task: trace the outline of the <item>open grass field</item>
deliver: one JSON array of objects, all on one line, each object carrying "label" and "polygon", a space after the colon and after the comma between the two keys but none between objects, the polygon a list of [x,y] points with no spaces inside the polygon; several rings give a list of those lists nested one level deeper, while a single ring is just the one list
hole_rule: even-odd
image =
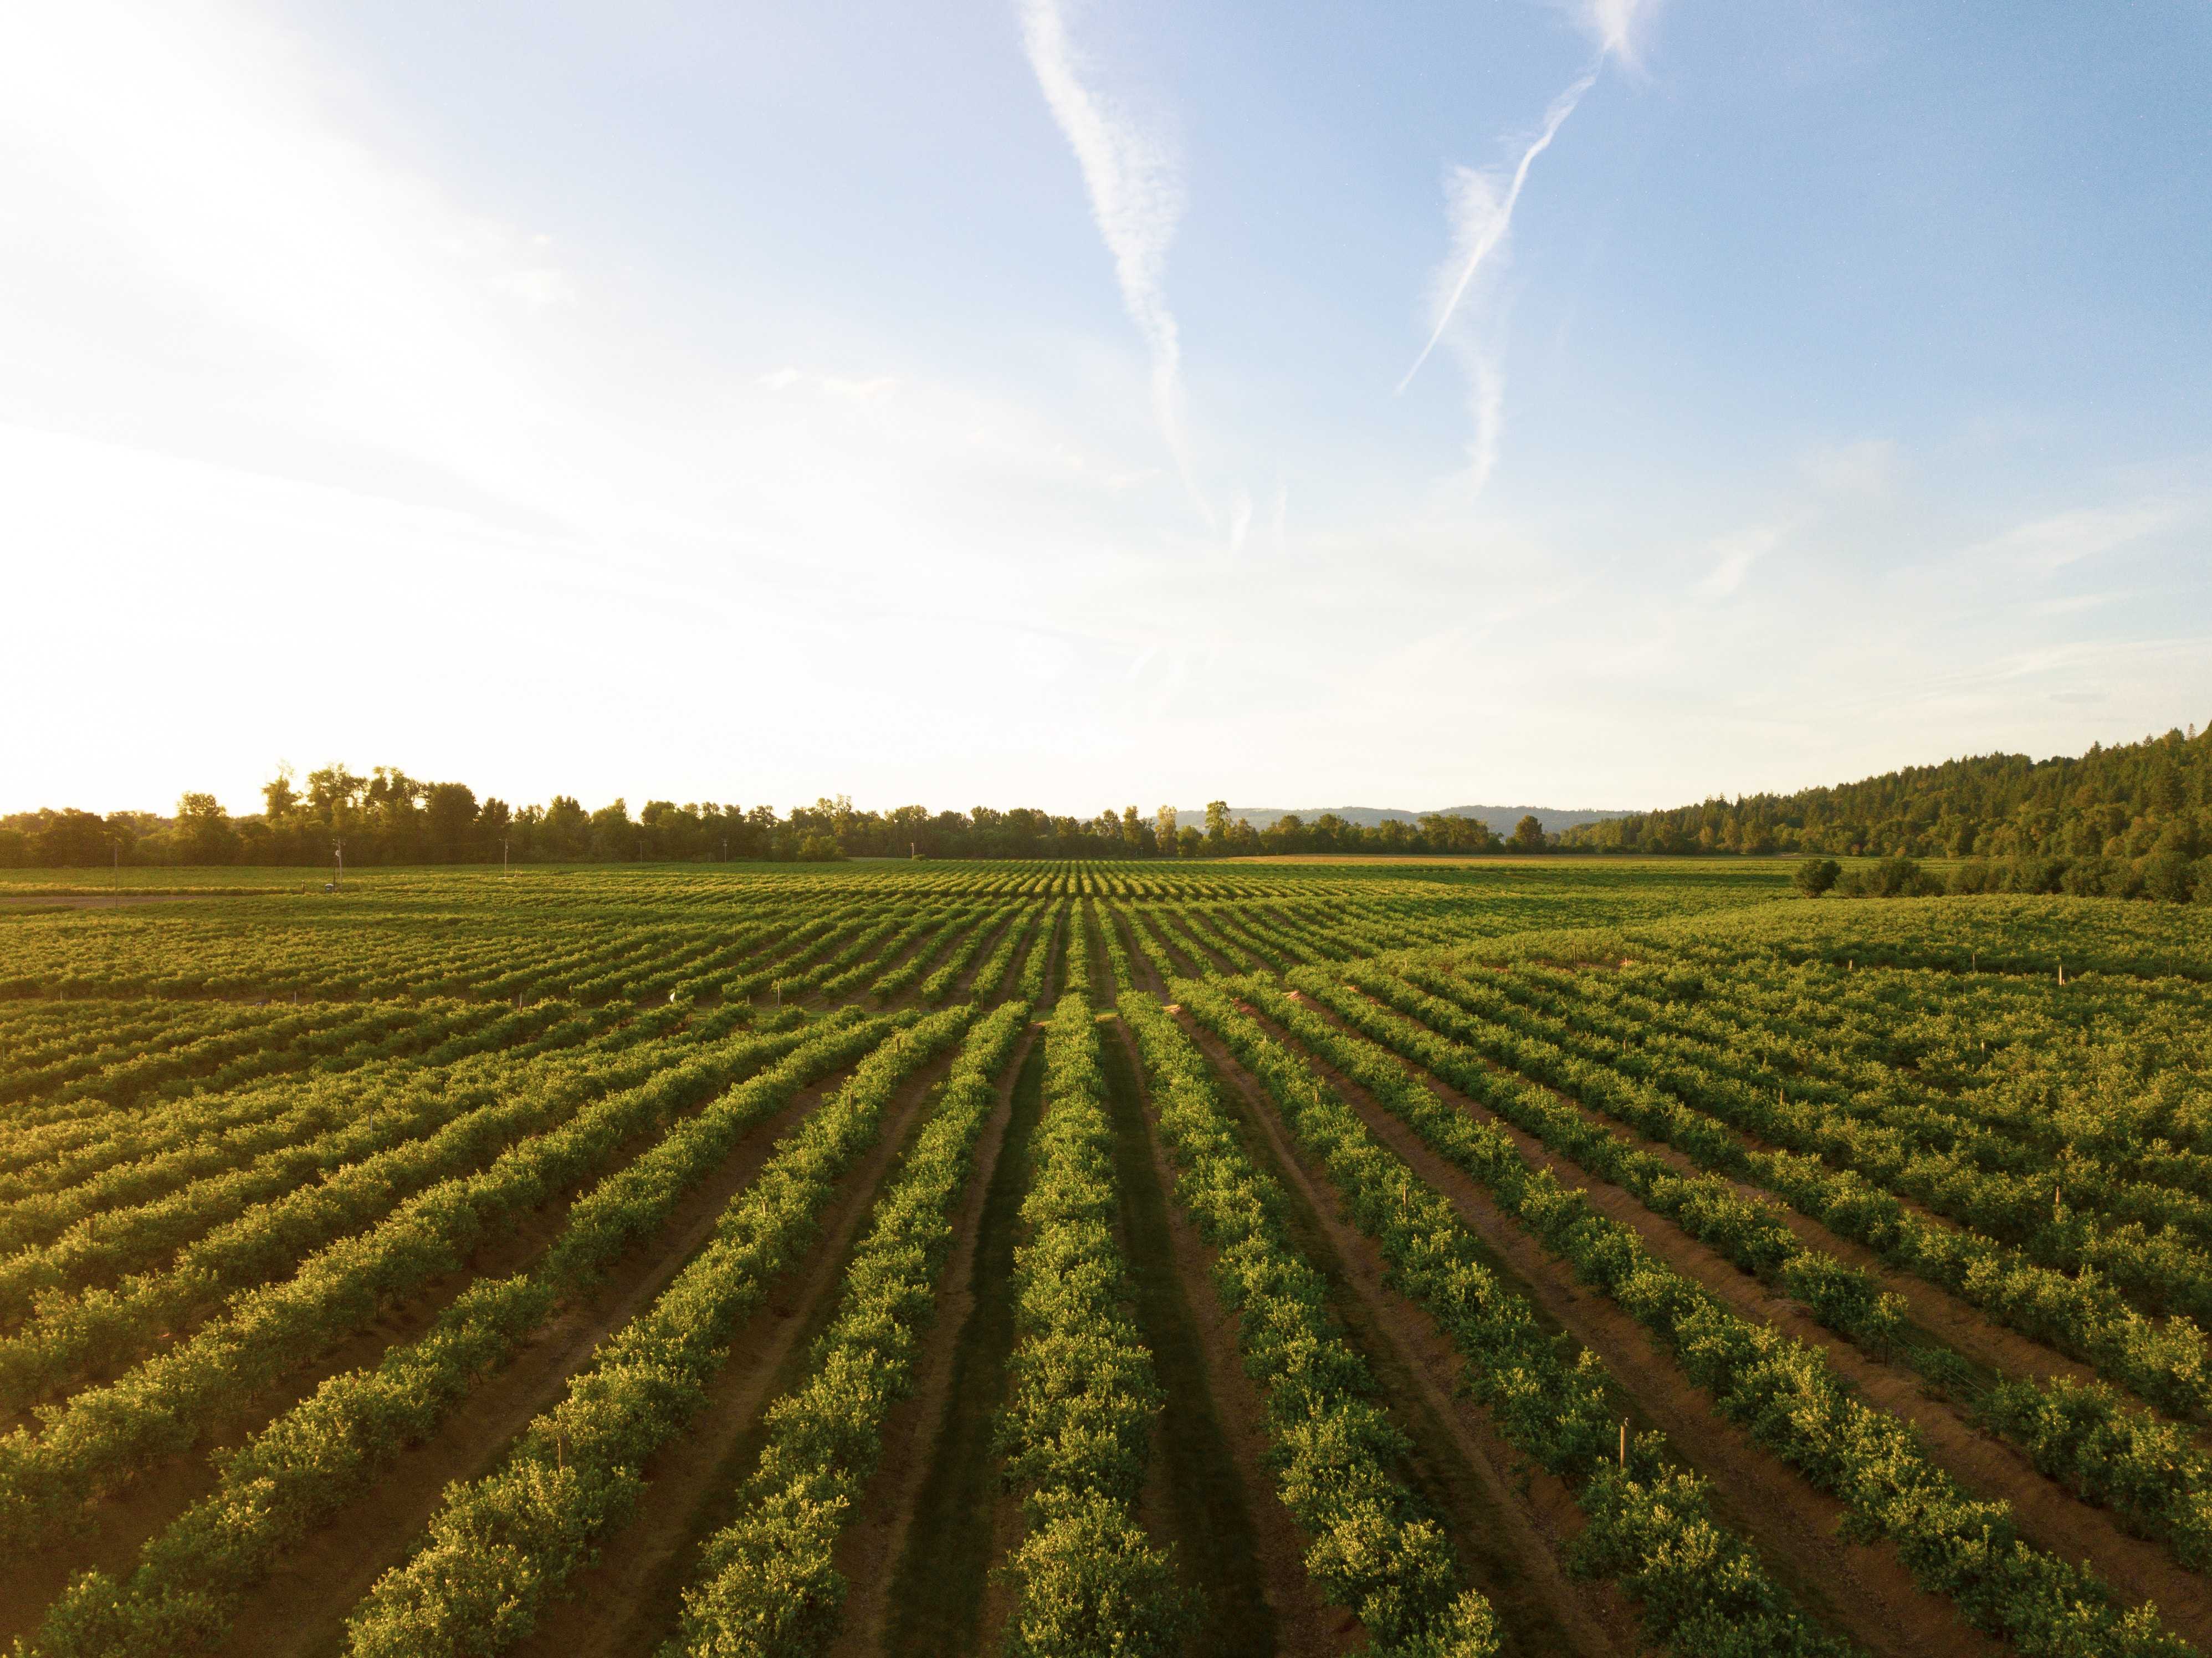
[{"label": "open grass field", "polygon": [[2202,908],[2066,898],[1797,899],[1782,863],[1487,859],[1463,863],[905,864],[368,872],[331,895],[295,871],[123,871],[119,904],[99,875],[14,871],[0,879],[0,1632],[33,1654],[1624,1654],[2212,1653],[2212,930]]}]

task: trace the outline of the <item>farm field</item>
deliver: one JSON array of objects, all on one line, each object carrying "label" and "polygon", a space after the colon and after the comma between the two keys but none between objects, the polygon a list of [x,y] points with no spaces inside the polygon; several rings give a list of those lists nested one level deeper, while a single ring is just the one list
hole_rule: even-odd
[{"label": "farm field", "polygon": [[2201,908],[2047,896],[1801,900],[1776,860],[951,863],[369,871],[329,894],[296,871],[124,870],[118,905],[97,872],[8,872],[0,889],[0,1635],[28,1654],[1593,1654],[2179,1655],[2212,1647],[2212,932]]}]

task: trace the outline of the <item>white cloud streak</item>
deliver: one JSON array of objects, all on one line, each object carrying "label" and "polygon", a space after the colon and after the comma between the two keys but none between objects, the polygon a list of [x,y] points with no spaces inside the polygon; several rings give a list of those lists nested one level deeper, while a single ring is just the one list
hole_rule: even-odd
[{"label": "white cloud streak", "polygon": [[1048,106],[1078,159],[1097,227],[1113,259],[1124,306],[1151,353],[1153,410],[1193,503],[1212,528],[1215,516],[1197,487],[1183,422],[1179,333],[1164,288],[1166,256],[1184,204],[1180,165],[1170,146],[1127,111],[1111,103],[1082,79],[1061,9],[1055,0],[1022,0],[1021,20],[1025,52]]},{"label": "white cloud streak", "polygon": [[[1453,325],[1486,266],[1494,266],[1506,246],[1514,216],[1536,160],[1552,145],[1564,125],[1594,85],[1608,60],[1637,67],[1640,27],[1656,9],[1659,0],[1578,0],[1571,7],[1577,26],[1596,43],[1597,61],[1556,97],[1504,184],[1492,173],[1457,166],[1447,181],[1447,210],[1454,250],[1437,274],[1429,337],[1395,390],[1402,395]],[[1498,353],[1492,342],[1468,342],[1457,351],[1467,368],[1475,430],[1470,444],[1469,490],[1479,496],[1495,471],[1502,434],[1504,374]]]},{"label": "white cloud streak", "polygon": [[1476,274],[1504,241],[1534,161],[1552,143],[1562,125],[1595,82],[1597,71],[1593,68],[1552,102],[1540,132],[1524,150],[1502,197],[1485,175],[1464,167],[1455,168],[1449,202],[1455,252],[1459,254],[1457,279],[1442,296],[1430,337],[1396,388],[1401,394],[1442,339]]}]

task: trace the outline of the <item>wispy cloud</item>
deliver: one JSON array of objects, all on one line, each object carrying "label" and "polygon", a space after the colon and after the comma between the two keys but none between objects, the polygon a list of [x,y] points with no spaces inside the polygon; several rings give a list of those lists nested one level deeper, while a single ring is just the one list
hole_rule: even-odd
[{"label": "wispy cloud", "polygon": [[[1458,166],[1447,179],[1447,213],[1453,240],[1452,255],[1439,267],[1432,287],[1431,329],[1420,351],[1396,386],[1401,395],[1450,331],[1486,269],[1494,269],[1506,248],[1514,216],[1536,160],[1549,148],[1610,60],[1638,67],[1642,28],[1656,9],[1660,0],[1577,0],[1569,8],[1578,27],[1597,44],[1597,60],[1553,100],[1508,174]],[[1495,469],[1503,423],[1503,369],[1494,342],[1469,339],[1458,350],[1468,372],[1476,431],[1470,446],[1470,488],[1479,495]]]},{"label": "wispy cloud", "polygon": [[2021,524],[1978,544],[1972,552],[1990,556],[2046,574],[2085,559],[2099,556],[2183,522],[2190,514],[2179,501],[2155,500],[2127,504],[2069,510]]},{"label": "wispy cloud", "polygon": [[1401,393],[1434,350],[1481,267],[1503,243],[1535,157],[1549,147],[1565,121],[1595,82],[1597,70],[1592,69],[1553,101],[1540,131],[1523,151],[1504,191],[1499,192],[1490,175],[1463,167],[1455,167],[1448,191],[1455,254],[1456,278],[1441,293],[1431,331],[1420,353],[1397,386]]},{"label": "wispy cloud", "polygon": [[1753,525],[1717,539],[1711,549],[1718,557],[1708,574],[1692,589],[1697,597],[1711,602],[1725,598],[1736,592],[1754,565],[1779,548],[1802,523],[1802,517],[1782,521]]},{"label": "wispy cloud", "polygon": [[1192,500],[1211,527],[1214,515],[1197,488],[1183,425],[1179,334],[1164,289],[1166,256],[1184,204],[1180,165],[1171,146],[1133,114],[1085,82],[1058,0],[1021,0],[1021,21],[1026,54],[1053,115],[1077,156],[1098,228],[1113,258],[1125,307],[1146,343],[1152,358],[1152,390],[1156,417]]}]

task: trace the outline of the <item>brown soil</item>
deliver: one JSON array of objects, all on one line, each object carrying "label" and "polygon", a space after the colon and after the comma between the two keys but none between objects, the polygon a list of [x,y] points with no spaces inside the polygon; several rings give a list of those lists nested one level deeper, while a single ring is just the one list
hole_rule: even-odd
[{"label": "brown soil", "polygon": [[1309,1540],[1279,1500],[1266,1465],[1269,1442],[1261,1394],[1245,1370],[1237,1345],[1237,1321],[1220,1303],[1211,1274],[1217,1252],[1205,1245],[1174,1193],[1174,1172],[1158,1139],[1158,1120],[1133,1035],[1118,1018],[1107,1039],[1122,1042],[1143,1102],[1156,1177],[1167,1198],[1168,1226],[1177,1272],[1197,1325],[1207,1377],[1211,1409],[1224,1429],[1242,1484],[1267,1605],[1275,1616],[1278,1652],[1304,1658],[1346,1652],[1358,1645],[1359,1625],[1340,1610],[1330,1608],[1316,1592],[1303,1564]]},{"label": "brown soil", "polygon": [[1019,928],[1026,924],[1028,914],[1026,909],[1018,909],[1009,920],[992,930],[992,935],[956,980],[955,996],[973,998],[976,993],[975,978],[1001,942],[1009,928]]},{"label": "brown soil", "polygon": [[[1977,1498],[2008,1502],[2026,1537],[2071,1561],[2088,1560],[2130,1601],[2154,1598],[2168,1625],[2202,1648],[2212,1643],[2212,1583],[2175,1564],[2162,1546],[2127,1534],[2110,1511],[2087,1504],[2039,1473],[2022,1452],[1970,1423],[1954,1404],[1925,1395],[1911,1370],[1874,1358],[1814,1320],[1808,1311],[1651,1212],[1626,1190],[1592,1176],[1437,1078],[1401,1060],[1407,1071],[1453,1107],[1507,1133],[1530,1164],[1549,1169],[1563,1186],[1584,1193],[1595,1211],[1634,1230],[1653,1255],[1708,1291],[1741,1317],[1764,1323],[1821,1351],[1835,1371],[1850,1382],[1869,1405],[1888,1411],[1915,1427],[1933,1460]],[[1603,1117],[1584,1111],[1587,1119],[1656,1153],[1686,1175],[1698,1172],[1687,1157],[1629,1134]]]},{"label": "brown soil", "polygon": [[955,1247],[940,1283],[936,1316],[917,1356],[915,1393],[894,1409],[883,1428],[881,1461],[838,1541],[834,1566],[849,1586],[840,1636],[830,1649],[833,1658],[854,1658],[884,1651],[892,1582],[909,1535],[923,1482],[929,1473],[932,1445],[926,1431],[943,1419],[953,1376],[955,1351],[976,1299],[976,1240],[983,1206],[1011,1119],[1013,1089],[1040,1027],[1034,1026],[1009,1060],[998,1085],[996,1106],[978,1141],[966,1198],[955,1220]]},{"label": "brown soil", "polygon": [[[1254,1156],[1303,1199],[1316,1231],[1300,1246],[1340,1291],[1334,1310],[1370,1364],[1387,1404],[1414,1442],[1421,1492],[1443,1511],[1471,1582],[1491,1599],[1515,1653],[1627,1654],[1639,1648],[1633,1606],[1611,1586],[1570,1581],[1559,1564],[1559,1550],[1582,1528],[1583,1516],[1564,1482],[1528,1463],[1493,1430],[1485,1412],[1457,1396],[1462,1361],[1431,1317],[1387,1285],[1388,1266],[1376,1244],[1345,1219],[1334,1186],[1307,1163],[1261,1088],[1213,1037],[1186,1017],[1180,1020],[1243,1110]],[[1339,1625],[1352,1623],[1346,1613],[1334,1612]]]},{"label": "brown soil", "polygon": [[520,1429],[562,1398],[568,1379],[603,1339],[642,1309],[711,1236],[723,1211],[773,1152],[775,1142],[844,1082],[840,1072],[801,1091],[783,1109],[748,1133],[722,1166],[684,1199],[657,1238],[628,1250],[594,1294],[565,1308],[532,1338],[513,1363],[479,1386],[430,1440],[407,1451],[381,1478],[374,1491],[307,1540],[251,1601],[235,1625],[228,1650],[255,1654],[303,1654],[336,1648],[344,1619],[380,1573],[404,1558],[409,1546],[440,1504],[447,1482],[477,1477],[490,1469]]},{"label": "brown soil", "polygon": [[1669,1440],[1672,1452],[1714,1482],[1717,1514],[1759,1547],[1771,1570],[1800,1598],[1875,1652],[1966,1654],[1998,1651],[1996,1645],[1966,1624],[1948,1600],[1917,1590],[1892,1545],[1854,1546],[1840,1540],[1844,1506],[1818,1491],[1711,1408],[1710,1402],[1639,1325],[1608,1298],[1575,1289],[1570,1274],[1515,1219],[1504,1214],[1471,1178],[1440,1157],[1363,1090],[1309,1053],[1307,1058],[1383,1143],[1451,1203],[1462,1222],[1512,1268],[1520,1289],[1599,1357]]},{"label": "brown soil", "polygon": [[957,1054],[949,1050],[905,1083],[886,1112],[875,1145],[844,1181],[822,1218],[821,1237],[797,1274],[774,1285],[768,1302],[732,1339],[728,1360],[709,1388],[707,1403],[684,1433],[647,1461],[649,1489],[629,1524],[605,1540],[597,1564],[572,1579],[563,1602],[515,1652],[521,1658],[571,1658],[571,1655],[650,1655],[674,1630],[681,1597],[697,1566],[698,1545],[734,1516],[737,1493],[758,1458],[764,1436],[763,1413],[775,1399],[805,1378],[810,1346],[834,1316],[848,1267],[873,1206],[916,1128],[929,1090],[950,1070]]},{"label": "brown soil", "polygon": [[1109,924],[1117,926],[1131,963],[1133,975],[1139,988],[1156,996],[1165,997],[1167,982],[1159,972],[1148,950],[1141,946],[1138,932],[1130,917],[1124,911],[1110,907],[1105,911]]}]

